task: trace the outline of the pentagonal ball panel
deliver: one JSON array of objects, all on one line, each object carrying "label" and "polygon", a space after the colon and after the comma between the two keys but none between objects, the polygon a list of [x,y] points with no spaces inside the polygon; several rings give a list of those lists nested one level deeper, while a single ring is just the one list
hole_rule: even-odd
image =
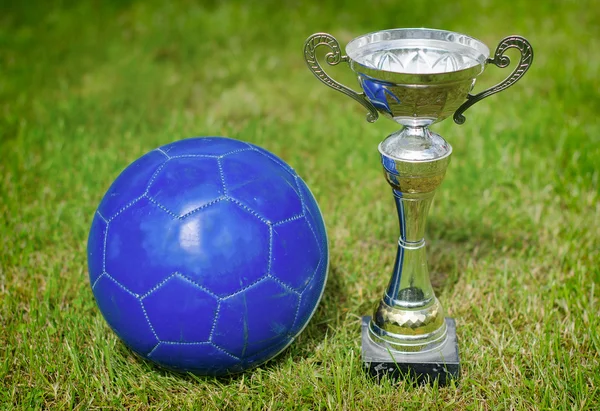
[{"label": "pentagonal ball panel", "polygon": [[152,290],[150,294],[143,299],[143,303],[150,321],[160,341],[185,342],[197,342],[208,341],[213,324],[213,320],[217,311],[218,303],[216,297],[202,289],[188,280],[176,274],[171,277]]}]

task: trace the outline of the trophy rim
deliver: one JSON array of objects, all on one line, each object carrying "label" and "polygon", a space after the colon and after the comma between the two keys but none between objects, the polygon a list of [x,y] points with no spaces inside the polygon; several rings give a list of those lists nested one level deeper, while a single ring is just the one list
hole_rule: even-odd
[{"label": "trophy rim", "polygon": [[[422,28],[395,28],[375,31],[363,34],[354,38],[347,43],[345,47],[345,52],[348,57],[351,69],[357,73],[371,78],[398,84],[426,84],[430,85],[453,82],[458,82],[469,79],[473,79],[483,72],[489,59],[490,53],[489,47],[482,41],[474,37],[461,33],[448,30],[420,27]],[[480,53],[482,59],[478,63],[466,68],[454,71],[431,73],[415,73],[384,70],[377,69],[364,65],[356,59],[357,42],[368,37],[379,33],[410,32],[410,31],[433,32],[443,34],[446,36],[450,35],[461,36],[470,40],[477,46],[466,46],[475,50]],[[462,43],[439,39],[446,42],[460,44]]]}]

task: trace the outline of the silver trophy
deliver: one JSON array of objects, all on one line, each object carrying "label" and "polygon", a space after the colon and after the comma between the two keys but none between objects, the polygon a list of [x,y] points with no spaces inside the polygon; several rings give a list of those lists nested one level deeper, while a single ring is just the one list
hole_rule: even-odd
[{"label": "silver trophy", "polygon": [[[394,269],[388,286],[372,317],[362,317],[362,357],[364,365],[372,375],[390,374],[394,377],[411,374],[419,380],[438,380],[441,385],[459,376],[460,366],[454,319],[444,317],[444,311],[431,286],[426,258],[424,232],[426,219],[436,188],[442,183],[453,148],[439,135],[427,127],[452,115],[456,124],[464,124],[464,111],[483,98],[508,88],[523,76],[533,61],[533,50],[528,41],[521,36],[509,36],[502,40],[491,58],[488,47],[480,41],[459,33],[424,28],[420,29],[390,29],[362,35],[349,42],[343,56],[338,41],[331,35],[324,33],[313,34],[305,42],[304,57],[310,70],[324,84],[353,98],[368,110],[367,121],[374,122],[380,113],[402,125],[402,129],[388,136],[378,147],[386,179],[392,188],[400,225],[400,233]],[[470,94],[477,77],[490,63],[502,68],[507,67],[511,61],[504,54],[510,47],[520,51],[520,60],[513,72],[501,83],[478,94]],[[324,57],[329,65],[347,63],[356,74],[363,93],[358,93],[332,79],[319,64],[315,52],[320,45],[331,49]]]}]

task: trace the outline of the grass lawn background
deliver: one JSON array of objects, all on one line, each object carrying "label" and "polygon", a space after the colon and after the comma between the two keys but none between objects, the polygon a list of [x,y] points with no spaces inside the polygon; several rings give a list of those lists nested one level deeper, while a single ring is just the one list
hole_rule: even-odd
[{"label": "grass lawn background", "polygon": [[[263,409],[600,409],[600,121],[600,8],[595,1],[508,2],[504,1],[338,1],[174,2],[118,1],[3,3],[0,15],[0,408]],[[223,135],[259,144],[286,160],[308,182],[324,213],[330,239],[331,269],[324,299],[305,332],[279,358],[248,373],[225,379],[178,376],[137,360],[109,329],[96,307],[87,279],[86,240],[93,213],[107,188],[125,166],[149,150],[178,139],[199,135]],[[447,313],[457,319],[463,375],[458,385],[444,388],[370,382],[362,372],[360,356],[360,316],[371,313],[389,279],[395,256],[397,219],[390,190],[381,173],[376,144],[399,127],[385,119],[368,125],[363,106],[319,83],[306,68],[302,53],[303,41],[315,31],[329,31],[344,44],[357,35],[386,28],[423,26],[459,31],[483,40],[493,50],[502,37],[518,33],[528,38],[536,51],[532,69],[513,87],[478,104],[466,112],[467,122],[459,127],[450,119],[434,127],[455,149],[445,181],[437,192],[427,227],[429,266],[434,287]],[[510,72],[490,66],[480,78],[476,91],[498,82]],[[358,88],[350,70],[340,66],[327,71],[339,81]]]}]

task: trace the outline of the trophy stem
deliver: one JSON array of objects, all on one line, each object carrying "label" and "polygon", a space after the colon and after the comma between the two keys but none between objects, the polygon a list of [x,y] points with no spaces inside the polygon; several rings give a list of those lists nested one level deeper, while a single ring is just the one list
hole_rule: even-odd
[{"label": "trophy stem", "polygon": [[443,310],[433,291],[429,278],[423,234],[427,213],[433,198],[433,192],[427,193],[411,198],[404,197],[402,193],[394,189],[393,191],[399,217],[401,234],[399,239],[395,265],[392,276],[386,291],[374,315],[369,328],[373,340],[400,352],[423,352],[436,348],[444,342],[446,337],[446,327]]},{"label": "trophy stem", "polygon": [[421,127],[405,127],[399,132],[393,134],[381,143],[379,148],[386,178],[392,188],[399,220],[400,232],[395,265],[389,284],[369,324],[369,335],[374,342],[395,351],[406,353],[427,352],[440,346],[446,341],[447,331],[443,308],[435,296],[430,280],[426,257],[424,233],[427,215],[434,196],[435,190],[441,183],[448,166],[452,149],[445,140],[422,125]]}]

